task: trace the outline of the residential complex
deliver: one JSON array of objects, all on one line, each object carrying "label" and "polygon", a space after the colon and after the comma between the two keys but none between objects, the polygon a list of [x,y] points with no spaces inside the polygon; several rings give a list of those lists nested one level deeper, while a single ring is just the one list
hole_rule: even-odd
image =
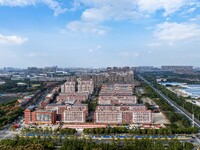
[{"label": "residential complex", "polygon": [[121,96],[121,95],[128,96],[132,96],[133,94],[133,85],[129,84],[110,84],[108,85],[103,85],[101,88],[101,90],[99,94],[101,96],[110,95],[114,95],[112,96],[116,95]]},{"label": "residential complex", "polygon": [[60,89],[60,87],[56,87],[48,94],[47,95],[44,100],[44,101],[41,102],[41,106],[44,107],[50,103],[58,93]]},{"label": "residential complex", "polygon": [[74,101],[74,100],[80,103],[81,102],[86,101],[84,100],[88,99],[88,96],[93,93],[94,89],[93,79],[92,81],[92,79],[88,80],[82,80],[79,78],[78,77],[77,82],[73,81],[75,82],[69,81],[65,82],[61,87],[61,92],[57,97],[57,101],[63,101],[61,102],[68,101]]},{"label": "residential complex", "polygon": [[73,105],[65,104],[50,104],[45,107],[46,108],[41,109],[41,108],[30,107],[24,111],[25,121],[26,124],[36,123],[37,124],[53,124],[57,122],[72,123],[84,123],[86,122],[86,118],[88,114],[88,108],[86,104],[77,104]]},{"label": "residential complex", "polygon": [[124,104],[136,104],[137,102],[137,97],[135,96],[130,95],[126,96],[121,96],[113,95],[107,96],[109,95],[101,95],[100,97],[99,95],[98,104],[101,105],[108,105],[110,104],[115,105],[119,104],[117,105]]},{"label": "residential complex", "polygon": [[64,83],[61,87],[61,93],[74,93],[75,91],[76,82],[68,82]]},{"label": "residential complex", "polygon": [[[60,87],[61,91],[60,93],[55,89],[45,97],[45,100],[41,104],[42,108],[37,108],[31,107],[24,111],[25,117],[25,123],[50,124],[58,123],[62,122],[68,124],[73,123],[80,124],[85,124],[87,119],[92,120],[94,124],[152,124],[152,113],[149,109],[148,111],[146,106],[142,104],[138,104],[137,96],[133,95],[134,86],[134,82],[126,83],[127,82],[120,83],[122,80],[118,78],[117,82],[111,83],[107,82],[106,84],[101,85],[101,89],[98,94],[97,106],[94,112],[90,113],[90,117],[88,111],[88,105],[84,103],[94,91],[94,84],[93,80],[88,76],[83,76],[79,78],[70,78]],[[118,69],[114,68],[108,71],[112,74],[114,70],[121,78],[125,74],[128,72],[123,72],[124,69],[127,70],[129,68],[124,68],[117,71]],[[54,103],[51,103],[53,99]],[[129,80],[134,81],[134,79]],[[56,97],[54,96],[56,92]]]},{"label": "residential complex", "polygon": [[94,90],[94,86],[93,81],[92,79],[84,81],[83,81],[80,79],[76,80],[78,81],[78,93],[87,93],[88,91],[88,94],[92,94],[93,90]]},{"label": "residential complex", "polygon": [[68,104],[51,104],[46,107],[47,110],[56,110],[57,117],[57,121],[59,121],[67,123],[84,123],[86,122],[86,118],[88,115],[88,106],[85,104],[72,104],[74,105]]},{"label": "residential complex", "polygon": [[70,100],[74,101],[75,100],[79,102],[85,101],[88,97],[88,93],[79,93],[76,92],[72,93],[62,93],[57,96],[56,100],[59,101],[72,101]]},{"label": "residential complex", "polygon": [[120,124],[127,124],[125,123],[134,124],[151,124],[152,122],[152,114],[150,110],[147,110],[146,106],[142,104],[137,104],[137,97],[133,95],[133,85],[129,84],[115,84],[111,85],[103,85],[99,95],[98,104],[99,104],[96,108],[94,115],[94,119],[95,123],[99,123]]},{"label": "residential complex", "polygon": [[24,112],[25,125],[26,124],[33,124],[31,123],[38,124],[55,124],[56,122],[56,112],[55,110],[39,109],[38,109],[33,106],[31,106],[27,108]]},{"label": "residential complex", "polygon": [[31,107],[27,109],[24,111],[25,119],[25,123],[27,124],[31,123],[44,124],[42,123],[48,124],[52,124],[61,122],[68,123],[84,123],[86,122],[86,118],[88,115],[88,106],[85,104],[80,103],[84,101],[89,98],[87,97],[93,92],[94,88],[92,80],[86,81],[82,81],[78,80],[78,91],[76,91],[77,87],[77,83],[72,81],[66,82],[62,85],[61,86],[61,92],[56,98],[56,103],[51,103],[55,95],[55,93],[58,94],[58,93],[57,89],[55,89],[45,97],[45,99],[41,104],[42,108],[37,108]]},{"label": "residential complex", "polygon": [[109,105],[105,106],[97,106],[97,108],[95,112],[95,122],[98,123],[103,123],[122,124],[127,124],[125,123],[134,124],[140,124],[138,123],[145,124],[151,124],[152,122],[152,114],[150,110],[146,110],[148,109],[143,105],[132,105],[118,106],[114,106]]}]

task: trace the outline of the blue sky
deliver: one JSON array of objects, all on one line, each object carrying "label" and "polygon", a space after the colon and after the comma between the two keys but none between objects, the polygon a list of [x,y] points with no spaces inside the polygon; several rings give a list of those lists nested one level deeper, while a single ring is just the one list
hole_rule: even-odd
[{"label": "blue sky", "polygon": [[95,67],[118,66],[134,66],[151,65],[155,66],[168,65],[189,65],[200,66],[200,0],[11,0],[0,0],[0,67],[8,66],[25,68],[29,66],[35,66],[40,67],[56,65],[60,67]]}]

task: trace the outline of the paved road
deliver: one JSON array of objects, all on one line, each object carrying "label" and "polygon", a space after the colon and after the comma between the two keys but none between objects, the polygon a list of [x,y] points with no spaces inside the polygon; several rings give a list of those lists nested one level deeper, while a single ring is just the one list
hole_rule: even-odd
[{"label": "paved road", "polygon": [[[190,113],[180,106],[178,105],[173,101],[165,95],[159,90],[154,87],[151,83],[146,80],[146,79],[139,75],[139,78],[145,82],[147,84],[158,94],[169,104],[176,110],[182,114],[192,122],[193,122],[193,118],[191,113]],[[200,121],[195,118],[194,119],[194,125],[199,128],[200,128]]]}]

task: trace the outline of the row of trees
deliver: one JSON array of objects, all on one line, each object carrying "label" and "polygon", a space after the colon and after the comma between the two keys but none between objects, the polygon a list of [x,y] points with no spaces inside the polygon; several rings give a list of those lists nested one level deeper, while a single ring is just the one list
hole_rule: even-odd
[{"label": "row of trees", "polygon": [[191,150],[195,147],[192,144],[188,143],[182,143],[175,139],[171,140],[164,140],[166,141],[156,140],[144,139],[140,140],[136,139],[132,140],[125,139],[124,141],[120,140],[116,140],[116,142],[114,139],[108,143],[106,142],[102,142],[99,144],[92,142],[92,140],[86,141],[88,140],[82,139],[83,140],[71,139],[66,139],[62,146],[60,150],[103,150],[184,150]]},{"label": "row of trees", "polygon": [[113,139],[111,141],[107,141],[107,142],[103,141],[96,143],[91,140],[93,139],[87,139],[67,138],[63,139],[60,137],[53,137],[55,138],[48,137],[42,138],[38,136],[37,138],[35,137],[31,138],[25,137],[27,138],[17,136],[13,139],[5,139],[0,141],[0,149],[3,150],[51,150],[56,149],[56,146],[61,146],[60,150],[95,150],[93,149],[100,150],[131,150],[129,149],[136,150],[187,150],[191,150],[194,148],[193,144],[189,143],[186,142],[182,143],[176,139],[167,140],[169,139],[162,140],[160,139],[155,140],[147,138],[138,140],[139,139],[126,139],[122,140],[118,139],[117,140]]},{"label": "row of trees", "polygon": [[45,127],[44,129],[42,128],[25,128],[21,130],[21,132],[23,135],[28,134],[42,135],[46,134],[53,135],[51,134],[58,135],[73,135],[77,132],[76,131],[75,129],[68,128],[60,129],[58,128],[54,130],[50,127]]},{"label": "row of trees", "polygon": [[41,139],[40,137],[36,138],[35,137],[31,138],[25,137],[27,138],[17,136],[13,139],[5,139],[0,141],[0,149],[3,150],[51,150],[55,148],[55,144],[57,144],[51,139],[53,138],[45,138]]},{"label": "row of trees", "polygon": [[189,134],[198,133],[198,128],[192,127],[184,128],[186,127],[176,128],[169,128],[171,127],[156,129],[133,129],[135,130],[124,128],[126,127],[115,127],[113,128],[97,128],[85,129],[83,130],[85,134],[94,134],[98,135],[105,134],[120,134],[125,133],[133,135],[164,135],[181,134]]},{"label": "row of trees", "polygon": [[[19,108],[14,108],[14,110],[3,110],[5,109],[1,110],[0,119],[0,128],[11,122],[14,122],[21,114],[22,116],[23,110],[24,109],[17,107]],[[2,108],[4,108],[3,106]]]}]

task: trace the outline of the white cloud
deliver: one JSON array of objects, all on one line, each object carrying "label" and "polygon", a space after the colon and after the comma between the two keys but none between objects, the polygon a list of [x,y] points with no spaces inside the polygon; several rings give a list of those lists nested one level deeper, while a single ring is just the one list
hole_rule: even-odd
[{"label": "white cloud", "polygon": [[0,6],[9,6],[14,7],[18,6],[21,7],[31,5],[35,5],[37,1],[38,0],[0,0]]},{"label": "white cloud", "polygon": [[56,16],[67,11],[67,8],[62,8],[60,3],[55,0],[0,0],[0,6],[18,7],[23,7],[33,5],[35,5],[39,3],[43,3],[49,6],[49,8],[53,10],[54,12],[54,16]]},{"label": "white cloud", "polygon": [[98,21],[103,21],[112,19],[117,20],[131,19],[132,20],[137,17],[140,16],[140,13],[137,13],[136,1],[132,0],[93,0],[89,2],[88,0],[82,0],[85,5],[91,6],[90,8],[85,10],[82,14],[81,18],[83,19],[81,20]]},{"label": "white cloud", "polygon": [[82,4],[83,4],[87,7],[89,7],[85,10],[84,10],[81,16],[80,20],[73,21],[69,23],[68,24],[67,26],[69,30],[76,31],[80,31],[86,33],[94,33],[100,35],[105,34],[107,29],[103,26],[102,25],[103,22],[114,19],[115,20],[120,20],[137,18],[138,14],[134,9],[135,9],[135,1],[131,0],[84,0],[80,0]]},{"label": "white cloud", "polygon": [[88,22],[78,21],[73,21],[67,24],[67,28],[71,30],[71,31],[78,32],[87,33],[91,33],[95,34],[102,35],[106,33],[106,28],[103,27],[98,25],[98,24]]},{"label": "white cloud", "polygon": [[153,13],[157,11],[158,10],[163,9],[165,11],[164,15],[168,15],[177,11],[182,7],[187,4],[188,0],[138,0],[138,3],[140,11],[145,11],[149,13]]},{"label": "white cloud", "polygon": [[196,24],[190,23],[181,23],[171,22],[167,22],[157,25],[157,29],[154,33],[154,34],[156,38],[161,40],[168,41],[171,43],[173,43],[173,41],[187,40],[188,39],[200,38],[200,26]]},{"label": "white cloud", "polygon": [[[175,12],[179,10],[185,6],[188,6],[188,11],[194,11],[196,6],[197,6],[197,2],[199,4],[198,0],[77,0],[61,2],[57,0],[0,0],[0,6],[23,7],[33,5],[35,5],[39,3],[43,3],[47,5],[53,10],[54,10],[54,15],[56,16],[67,11],[67,10],[71,11],[75,10],[83,5],[87,7],[87,8],[82,14],[82,19],[90,20],[92,19],[93,21],[97,20],[101,20],[114,19],[116,20],[121,19],[119,20],[126,19],[132,19],[137,18],[142,15],[145,16],[148,14],[150,14],[154,13],[159,10],[164,10],[164,15],[168,15]],[[67,9],[68,8],[62,8],[62,5],[66,3],[67,5],[71,5],[71,8]]]},{"label": "white cloud", "polygon": [[0,35],[0,43],[3,44],[15,44],[20,45],[24,43],[28,40],[27,38],[14,35],[9,36],[5,36],[1,34]]},{"label": "white cloud", "polygon": [[65,8],[62,8],[59,2],[58,2],[54,0],[43,0],[43,2],[49,6],[53,11],[54,9],[54,16],[58,16],[60,14],[64,13],[69,9]]},{"label": "white cloud", "polygon": [[197,0],[80,0],[80,2],[89,8],[85,10],[82,14],[81,18],[82,20],[97,21],[103,21],[111,19],[118,20],[127,20],[125,19],[132,20],[142,16],[145,17],[158,11],[159,10],[163,10],[164,12],[164,16],[170,15],[171,14],[180,10],[184,7],[187,7],[188,11],[194,11],[196,6],[198,2]]},{"label": "white cloud", "polygon": [[[102,25],[105,21],[116,20],[114,21],[129,20],[135,20],[135,21],[142,18],[142,19],[150,17],[150,16],[160,10],[163,10],[163,16],[165,16],[167,20],[169,19],[169,15],[181,10],[183,11],[182,7],[183,8],[190,11],[194,11],[196,6],[195,5],[199,1],[195,0],[76,0],[76,4],[80,7],[83,6],[86,8],[82,13],[80,19],[69,23],[67,26],[73,31],[80,31],[89,32],[88,27],[92,27],[90,28],[96,31],[90,31],[90,33],[97,33],[98,31],[102,32]],[[76,26],[76,28],[72,27],[70,26]],[[82,30],[80,26],[84,27],[83,28]]]}]

